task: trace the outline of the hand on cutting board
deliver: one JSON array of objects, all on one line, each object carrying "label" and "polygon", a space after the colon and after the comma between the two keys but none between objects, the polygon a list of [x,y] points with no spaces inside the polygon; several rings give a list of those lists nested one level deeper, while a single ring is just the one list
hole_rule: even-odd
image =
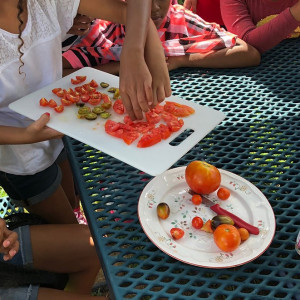
[{"label": "hand on cutting board", "polygon": [[27,144],[28,143],[34,143],[47,140],[62,138],[63,134],[53,129],[46,126],[50,119],[50,115],[49,113],[45,113],[37,120],[30,125],[25,129],[25,135],[28,140]]},{"label": "hand on cutting board", "polygon": [[0,144],[3,145],[29,144],[54,139],[58,139],[63,137],[63,134],[57,131],[46,126],[50,119],[50,113],[44,113],[40,118],[32,123],[28,127],[22,128],[24,127],[0,126]]}]

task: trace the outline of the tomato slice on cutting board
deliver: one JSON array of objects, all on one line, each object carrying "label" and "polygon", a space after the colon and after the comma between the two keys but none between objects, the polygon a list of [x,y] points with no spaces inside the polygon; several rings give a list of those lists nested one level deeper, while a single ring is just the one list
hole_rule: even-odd
[{"label": "tomato slice on cutting board", "polygon": [[186,105],[177,103],[176,102],[166,101],[166,103],[164,106],[164,111],[168,112],[177,117],[186,117],[194,113],[195,111],[194,109]]},{"label": "tomato slice on cutting board", "polygon": [[149,147],[154,145],[160,142],[161,140],[161,136],[160,131],[158,128],[154,128],[148,133],[146,133],[142,136],[137,145],[137,147],[142,148]]},{"label": "tomato slice on cutting board", "polygon": [[121,115],[124,114],[125,110],[124,104],[123,103],[121,99],[119,99],[115,101],[113,105],[113,109],[116,113]]}]

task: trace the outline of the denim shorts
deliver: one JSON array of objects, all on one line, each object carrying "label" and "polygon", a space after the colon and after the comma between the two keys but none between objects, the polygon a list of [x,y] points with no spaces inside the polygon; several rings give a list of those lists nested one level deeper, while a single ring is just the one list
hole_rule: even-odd
[{"label": "denim shorts", "polygon": [[[31,267],[33,262],[33,257],[32,253],[30,233],[30,229],[28,225],[16,228],[14,231],[18,233],[19,240],[20,246],[19,250],[15,256],[10,260],[5,263],[9,264],[20,265]],[[29,286],[20,287],[14,288],[6,288],[0,287],[0,300],[38,300],[38,292],[39,286],[35,285],[31,285]],[[4,255],[0,254],[0,260],[3,261],[3,256]]]},{"label": "denim shorts", "polygon": [[15,205],[19,207],[27,207],[41,202],[51,196],[56,190],[59,186],[61,182],[62,177],[62,173],[60,168],[58,164],[66,158],[66,154],[64,150],[63,150],[57,159],[56,162],[46,169],[33,175],[15,175],[3,172],[0,171],[0,186],[3,188],[10,198],[11,202]]}]

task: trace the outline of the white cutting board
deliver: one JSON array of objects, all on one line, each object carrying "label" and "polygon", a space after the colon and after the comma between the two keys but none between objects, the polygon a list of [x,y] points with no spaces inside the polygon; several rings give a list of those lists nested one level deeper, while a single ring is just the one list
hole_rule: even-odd
[{"label": "white cutting board", "polygon": [[[87,83],[93,79],[98,83],[103,82],[109,83],[110,87],[119,87],[119,77],[89,67],[85,67],[67,76],[56,82],[20,99],[10,104],[9,108],[31,119],[36,120],[45,112],[49,112],[51,116],[48,126],[73,138],[87,144],[132,166],[153,176],[159,175],[168,169],[203,138],[226,117],[223,113],[208,107],[189,101],[181,99],[176,96],[169,97],[168,100],[188,105],[195,109],[195,113],[189,117],[183,118],[184,124],[180,131],[172,134],[168,139],[148,148],[136,148],[137,140],[130,145],[125,144],[123,140],[111,136],[105,133],[104,126],[106,120],[99,117],[93,121],[78,119],[77,116],[78,107],[74,105],[66,107],[62,113],[56,113],[52,108],[46,107],[40,107],[39,102],[40,98],[44,97],[49,100],[52,98],[58,102],[59,98],[52,93],[52,89],[58,87],[67,89],[76,87],[69,81],[77,75],[87,75],[87,80],[83,83]],[[187,129],[191,129],[195,131],[178,145],[173,146],[168,144]],[[110,119],[114,121],[122,121],[124,116],[117,115],[111,107],[110,111],[111,115]],[[107,94],[112,98],[112,94],[107,92],[108,88],[104,89],[100,87],[96,89]]]}]

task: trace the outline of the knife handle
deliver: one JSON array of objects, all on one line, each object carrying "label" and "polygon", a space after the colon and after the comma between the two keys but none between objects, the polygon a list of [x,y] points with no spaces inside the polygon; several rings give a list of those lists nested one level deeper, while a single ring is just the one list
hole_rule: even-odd
[{"label": "knife handle", "polygon": [[230,217],[238,227],[247,229],[251,234],[258,235],[259,233],[259,228],[256,227],[246,222],[235,215],[224,209],[219,206],[219,204],[216,204],[212,206],[211,205],[210,209],[219,215],[225,215]]}]

